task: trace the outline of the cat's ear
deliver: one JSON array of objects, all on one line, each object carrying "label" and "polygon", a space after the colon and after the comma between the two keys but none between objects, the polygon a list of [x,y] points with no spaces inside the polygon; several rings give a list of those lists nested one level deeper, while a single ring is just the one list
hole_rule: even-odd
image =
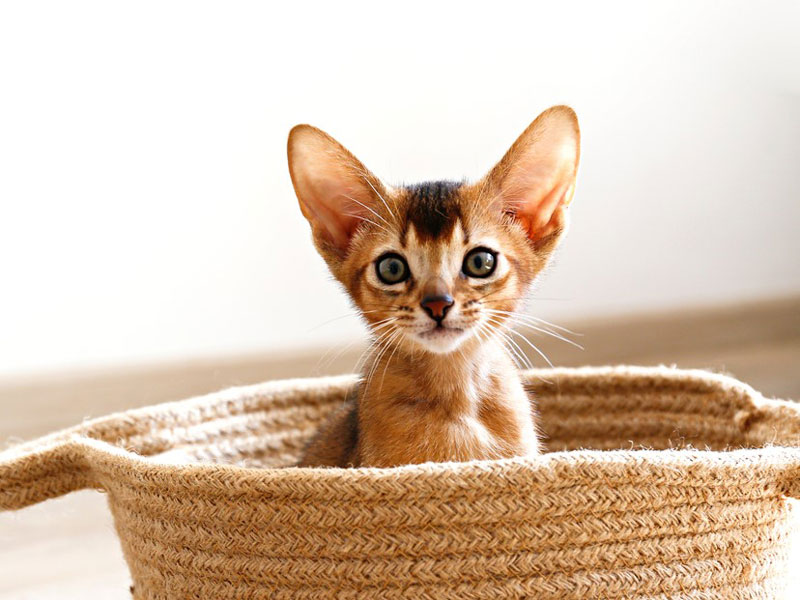
[{"label": "cat's ear", "polygon": [[498,208],[518,221],[527,233],[530,240],[538,247],[546,248],[557,239],[566,226],[566,209],[573,197],[580,152],[580,134],[576,113],[568,106],[555,106],[543,112],[522,134],[482,182],[492,201]]},{"label": "cat's ear", "polygon": [[310,223],[316,241],[340,255],[345,255],[353,234],[362,221],[375,221],[378,198],[385,193],[384,187],[347,149],[326,133],[309,125],[298,125],[291,129],[288,140],[288,158],[290,174],[302,213]]}]

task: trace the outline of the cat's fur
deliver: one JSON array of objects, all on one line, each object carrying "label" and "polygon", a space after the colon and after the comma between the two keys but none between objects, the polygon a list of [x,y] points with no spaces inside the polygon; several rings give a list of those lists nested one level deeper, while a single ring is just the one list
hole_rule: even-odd
[{"label": "cat's fur", "polygon": [[[510,313],[517,309],[536,275],[545,265],[567,226],[567,207],[573,196],[579,156],[579,128],[574,111],[561,105],[543,112],[524,132],[498,164],[477,184],[438,182],[391,188],[372,175],[351,153],[324,132],[307,125],[296,126],[289,135],[288,150],[290,172],[302,212],[311,224],[315,245],[373,331],[374,344],[358,388],[319,430],[305,450],[300,466],[364,466],[385,467],[431,461],[462,461],[538,454],[539,446],[535,429],[535,413],[502,335]],[[493,250],[497,255],[495,271],[488,278],[474,278],[461,269],[466,254],[479,246]],[[375,262],[390,251],[406,260],[411,276],[401,283],[387,284],[380,280]],[[450,296],[451,308],[435,313],[420,303]]]}]

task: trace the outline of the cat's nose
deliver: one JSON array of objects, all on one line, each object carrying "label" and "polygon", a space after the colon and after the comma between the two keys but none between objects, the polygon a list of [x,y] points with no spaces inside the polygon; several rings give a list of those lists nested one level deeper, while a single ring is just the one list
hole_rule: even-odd
[{"label": "cat's nose", "polygon": [[453,298],[448,294],[443,294],[441,295],[435,295],[427,296],[421,300],[421,306],[429,316],[439,324],[445,317],[447,312],[454,303]]}]

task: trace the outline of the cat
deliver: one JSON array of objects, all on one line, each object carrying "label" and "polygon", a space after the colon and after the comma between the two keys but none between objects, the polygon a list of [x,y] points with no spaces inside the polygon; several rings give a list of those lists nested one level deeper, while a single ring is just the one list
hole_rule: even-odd
[{"label": "cat", "polygon": [[358,387],[319,429],[305,449],[298,466],[359,467],[390,467],[409,464],[538,455],[540,451],[535,410],[501,332],[561,240],[568,223],[568,208],[574,193],[580,150],[580,131],[573,109],[557,105],[538,115],[493,169],[477,183],[438,181],[392,188],[381,181],[330,135],[307,124],[292,128],[288,141],[289,171],[302,213],[310,223],[314,244],[363,317],[375,338]]}]

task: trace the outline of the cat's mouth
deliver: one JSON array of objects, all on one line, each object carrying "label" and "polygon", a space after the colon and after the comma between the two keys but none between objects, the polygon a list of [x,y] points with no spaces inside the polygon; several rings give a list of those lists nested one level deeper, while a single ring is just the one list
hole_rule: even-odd
[{"label": "cat's mouth", "polygon": [[434,339],[448,336],[459,335],[465,332],[463,328],[454,327],[438,324],[432,328],[418,333],[421,338]]},{"label": "cat's mouth", "polygon": [[423,346],[426,350],[439,354],[444,354],[455,350],[466,337],[464,328],[444,325],[437,325],[437,326],[413,333],[417,343]]}]

